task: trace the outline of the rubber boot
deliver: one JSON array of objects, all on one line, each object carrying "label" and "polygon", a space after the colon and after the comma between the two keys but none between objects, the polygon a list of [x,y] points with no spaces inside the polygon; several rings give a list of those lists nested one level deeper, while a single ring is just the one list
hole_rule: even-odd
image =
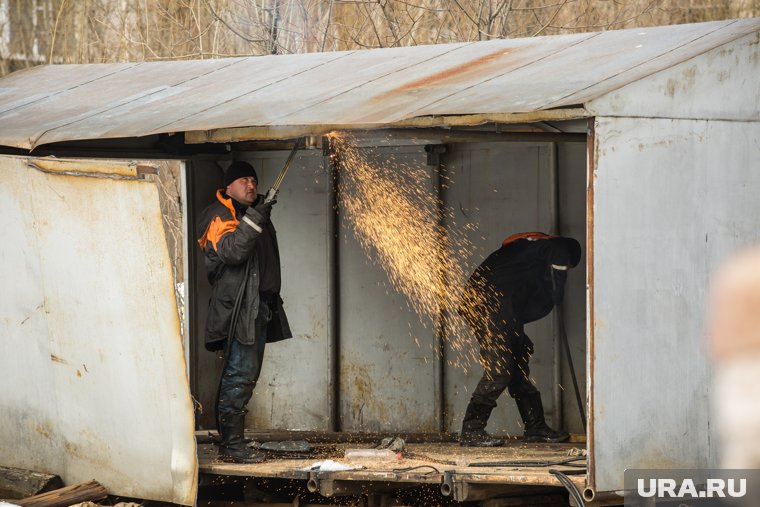
[{"label": "rubber boot", "polygon": [[493,407],[479,404],[471,400],[466,410],[460,435],[460,446],[475,447],[498,447],[504,444],[503,439],[496,438],[487,433],[485,429],[489,417]]},{"label": "rubber boot", "polygon": [[533,442],[554,443],[563,442],[569,439],[569,433],[562,431],[557,431],[553,429],[546,424],[540,393],[536,393],[525,395],[515,399],[517,406],[525,427],[523,442]]},{"label": "rubber boot", "polygon": [[219,460],[230,463],[250,464],[263,462],[266,458],[266,453],[258,450],[247,447],[244,438],[244,414],[226,416],[221,419],[219,431],[221,439],[219,445],[219,451],[218,456]]}]

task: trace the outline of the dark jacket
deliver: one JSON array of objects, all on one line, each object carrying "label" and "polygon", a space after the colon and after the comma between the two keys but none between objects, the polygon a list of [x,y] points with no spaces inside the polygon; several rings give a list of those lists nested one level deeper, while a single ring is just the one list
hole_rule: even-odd
[{"label": "dark jacket", "polygon": [[547,235],[540,233],[520,233],[506,239],[500,248],[488,256],[485,260],[475,271],[468,281],[466,290],[485,291],[492,295],[491,299],[479,299],[493,306],[491,313],[498,316],[497,322],[515,317],[522,323],[529,323],[540,319],[549,314],[555,305],[562,302],[568,269],[578,264],[580,256],[580,246],[575,239]]},{"label": "dark jacket", "polygon": [[[277,252],[276,234],[271,223],[252,207],[248,207],[244,212],[236,210],[232,200],[219,190],[216,195],[217,200],[202,212],[199,223],[199,230],[203,232],[198,242],[204,253],[204,259],[207,276],[212,288],[206,325],[205,342],[207,350],[220,350],[228,338],[234,320],[236,337],[246,344],[255,341],[255,321],[259,308],[259,283],[260,277],[258,260],[254,252],[257,240],[267,230],[271,235]],[[293,337],[280,298],[277,294],[272,309],[272,318],[267,327],[267,343]]]}]

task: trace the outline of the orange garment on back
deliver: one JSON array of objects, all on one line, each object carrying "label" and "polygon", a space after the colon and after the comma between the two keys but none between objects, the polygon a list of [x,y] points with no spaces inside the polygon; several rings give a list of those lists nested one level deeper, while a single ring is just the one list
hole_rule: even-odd
[{"label": "orange garment on back", "polygon": [[204,252],[209,240],[212,244],[215,251],[220,238],[225,234],[234,231],[239,223],[236,217],[235,210],[231,199],[225,199],[222,195],[221,190],[217,190],[216,198],[228,209],[232,218],[228,220],[224,220],[219,216],[215,216],[208,226],[198,242]]}]

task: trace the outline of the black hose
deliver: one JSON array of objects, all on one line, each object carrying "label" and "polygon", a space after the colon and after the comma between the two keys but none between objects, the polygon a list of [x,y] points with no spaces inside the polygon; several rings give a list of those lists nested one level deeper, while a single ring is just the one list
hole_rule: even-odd
[{"label": "black hose", "polygon": [[226,345],[224,351],[224,360],[218,383],[214,411],[215,409],[215,418],[218,432],[221,439],[221,429],[219,413],[219,400],[221,391],[223,376],[229,357],[229,353],[236,328],[238,318],[242,301],[247,284],[250,267],[250,257],[246,263],[244,278],[236,298],[231,319],[230,327],[226,341]]},{"label": "black hose", "polygon": [[559,325],[560,335],[564,350],[567,357],[572,379],[577,402],[583,426],[584,434],[587,430],[587,421],[582,397],[580,392],[572,358],[568,340],[563,320],[563,316],[558,306],[557,310],[559,313]]},{"label": "black hose", "polygon": [[525,460],[505,461],[468,463],[468,467],[524,467],[528,468],[533,467],[544,467],[564,465],[569,466],[581,466],[585,468],[586,464],[577,464],[578,461],[585,461],[587,457],[573,457],[565,459],[554,461]]},{"label": "black hose", "polygon": [[[581,507],[586,507],[586,505],[582,495],[573,481],[569,479],[568,472],[564,472],[554,469],[550,469],[549,473],[555,476],[560,483],[564,486],[573,500],[576,506]],[[578,474],[579,471],[572,471]]]},{"label": "black hose", "polygon": [[431,469],[427,472],[424,473],[429,474],[434,472],[437,473],[441,473],[439,469],[431,465],[418,465],[420,466],[415,466],[403,468],[394,468],[392,472],[408,472],[419,469]]}]

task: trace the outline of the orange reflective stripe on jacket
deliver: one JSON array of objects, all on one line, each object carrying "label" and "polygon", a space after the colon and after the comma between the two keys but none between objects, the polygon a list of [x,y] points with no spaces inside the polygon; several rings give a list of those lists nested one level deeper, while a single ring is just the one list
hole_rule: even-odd
[{"label": "orange reflective stripe on jacket", "polygon": [[217,190],[216,198],[228,209],[232,218],[228,220],[223,220],[220,216],[216,216],[209,224],[204,233],[198,241],[201,249],[205,251],[208,241],[212,243],[214,249],[216,250],[218,242],[223,235],[235,230],[239,222],[236,218],[235,210],[231,199],[225,199],[222,195],[221,190]]},{"label": "orange reflective stripe on jacket", "polygon": [[514,234],[508,237],[502,242],[502,247],[521,239],[538,240],[548,239],[560,237],[538,232],[524,232]]}]

